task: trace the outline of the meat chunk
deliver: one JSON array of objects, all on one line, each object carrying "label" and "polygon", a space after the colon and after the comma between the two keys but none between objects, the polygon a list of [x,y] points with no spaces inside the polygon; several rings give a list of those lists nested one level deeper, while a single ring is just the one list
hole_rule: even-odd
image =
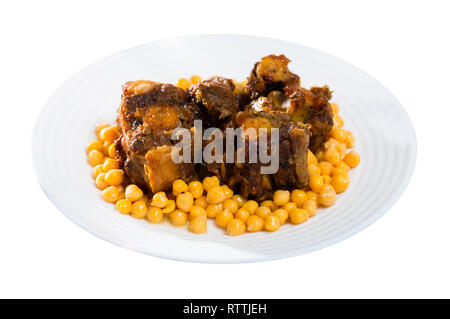
[{"label": "meat chunk", "polygon": [[[231,183],[239,185],[240,189],[240,193],[244,196],[250,196],[260,200],[270,197],[273,189],[280,188],[285,189],[300,188],[306,186],[309,180],[307,169],[307,157],[309,141],[309,133],[307,127],[301,124],[292,121],[289,114],[285,112],[275,111],[259,110],[261,104],[270,109],[271,102],[266,98],[259,98],[244,110],[236,115],[236,126],[243,128],[245,139],[245,163],[236,163],[234,169],[234,174],[230,179]],[[273,150],[270,144],[270,128],[279,128],[279,144],[277,145],[279,154],[279,166],[278,171],[273,174],[261,174],[261,167],[265,165],[260,162],[254,163],[250,162],[249,146],[252,139],[258,137],[246,133],[249,128],[255,129],[266,128],[269,134],[267,140],[267,147],[269,155]],[[260,140],[257,140],[255,144],[259,146]]]},{"label": "meat chunk", "polygon": [[194,120],[200,118],[200,111],[196,105],[186,102],[186,93],[173,85],[141,80],[128,82],[124,85],[117,123],[121,132],[120,147],[124,161],[123,165],[126,172],[132,182],[154,193],[160,191],[169,190],[173,180],[180,178],[188,181],[196,177],[194,164],[175,164],[170,157],[172,148],[178,141],[171,140],[172,131],[177,128],[192,128]]}]

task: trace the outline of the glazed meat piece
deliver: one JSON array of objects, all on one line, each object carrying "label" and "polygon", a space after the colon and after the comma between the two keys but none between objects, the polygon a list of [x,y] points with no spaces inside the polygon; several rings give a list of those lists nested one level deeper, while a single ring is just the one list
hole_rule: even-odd
[{"label": "glazed meat piece", "polygon": [[235,86],[232,80],[220,77],[213,77],[192,87],[188,91],[188,98],[202,109],[205,114],[205,119],[209,125],[216,125],[233,116],[238,111],[238,98],[233,93]]},{"label": "glazed meat piece", "polygon": [[295,122],[300,122],[309,124],[311,137],[310,142],[310,149],[315,152],[321,145],[333,126],[333,121],[331,108],[328,101],[331,99],[331,92],[326,85],[322,88],[314,87],[309,90],[302,88],[300,84],[300,78],[288,69],[288,63],[291,61],[283,55],[278,56],[274,55],[270,55],[261,59],[261,61],[256,63],[248,79],[248,87],[250,94],[253,99],[263,96],[267,96],[271,101],[271,110],[283,111],[289,113]]},{"label": "glazed meat piece", "polygon": [[[235,122],[237,127],[241,127],[244,131],[245,141],[245,163],[236,163],[234,169],[234,174],[230,179],[231,186],[239,185],[240,193],[244,196],[249,196],[259,200],[269,198],[273,190],[277,188],[285,189],[300,188],[306,186],[309,180],[307,169],[307,157],[309,141],[309,133],[306,126],[292,121],[289,114],[285,112],[275,111],[270,112],[259,110],[261,104],[265,104],[266,107],[270,108],[270,101],[266,98],[260,98],[250,104],[247,109],[237,114]],[[251,140],[254,136],[246,133],[249,128],[253,128],[257,130],[260,128],[266,128],[270,134],[270,128],[279,128],[279,142],[278,146],[279,158],[279,167],[277,172],[273,174],[261,174],[261,167],[270,164],[262,164],[258,159],[258,163],[250,163],[249,145]],[[269,133],[267,141],[268,153],[272,152]]]},{"label": "glazed meat piece", "polygon": [[191,103],[186,103],[186,95],[185,91],[170,84],[166,84],[141,80],[126,83],[123,87],[122,97],[117,122],[121,133],[120,144],[117,151],[119,160],[122,157],[124,169],[132,182],[153,193],[165,190],[169,190],[173,181],[178,178],[189,181],[196,177],[194,164],[188,163],[175,164],[171,159],[171,150],[178,141],[171,141],[171,134],[175,128],[192,128],[194,120],[200,118],[200,112],[197,106]]}]

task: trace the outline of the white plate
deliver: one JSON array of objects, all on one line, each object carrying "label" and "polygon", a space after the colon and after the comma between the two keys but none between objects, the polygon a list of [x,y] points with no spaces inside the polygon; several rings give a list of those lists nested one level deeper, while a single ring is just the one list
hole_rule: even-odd
[{"label": "white plate", "polygon": [[[416,157],[416,144],[415,133],[407,114],[393,95],[373,78],[350,64],[328,54],[296,44],[267,38],[228,35],[182,37],[157,41],[116,53],[100,60],[74,75],[55,92],[41,112],[35,126],[32,146],[35,166],[39,182],[45,192],[58,209],[79,226],[99,237],[121,246],[155,256],[177,260],[216,263],[232,263],[262,261],[298,255],[325,247],[347,238],[373,223],[391,207],[405,189],[412,174]],[[95,138],[93,130],[96,123],[102,121],[114,122],[121,93],[121,85],[128,80],[145,79],[173,83],[179,78],[197,74],[204,78],[217,75],[243,80],[250,72],[254,63],[264,56],[272,53],[285,55],[292,60],[290,69],[301,76],[303,86],[328,84],[334,91],[333,101],[339,104],[346,128],[356,135],[356,149],[361,155],[361,164],[350,173],[350,185],[347,192],[340,194],[334,207],[319,210],[315,217],[298,226],[284,225],[275,233],[260,232],[229,238],[209,220],[207,235],[190,234],[185,228],[176,228],[167,223],[156,225],[119,214],[112,205],[104,202],[91,177],[92,168],[87,164],[85,151],[87,143]]]}]

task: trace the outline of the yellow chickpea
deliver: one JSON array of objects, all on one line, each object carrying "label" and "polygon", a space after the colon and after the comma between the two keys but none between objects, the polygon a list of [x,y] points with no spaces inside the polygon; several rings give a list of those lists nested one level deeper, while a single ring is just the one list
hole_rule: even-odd
[{"label": "yellow chickpea", "polygon": [[104,172],[108,172],[110,170],[115,169],[119,169],[119,164],[115,159],[107,158],[103,164],[103,168]]},{"label": "yellow chickpea", "polygon": [[270,215],[266,217],[264,221],[264,229],[269,232],[273,232],[278,230],[280,226],[280,222],[277,216],[273,215]]},{"label": "yellow chickpea", "polygon": [[344,192],[348,187],[349,183],[349,178],[347,174],[343,175],[337,175],[333,177],[332,181],[332,185],[335,190],[337,194]]},{"label": "yellow chickpea", "polygon": [[347,131],[343,129],[337,128],[333,128],[330,133],[330,136],[340,142],[345,142],[347,133]]},{"label": "yellow chickpea", "polygon": [[351,168],[343,161],[341,160],[336,166],[336,168],[341,168],[345,170],[347,172],[349,172]]},{"label": "yellow chickpea", "polygon": [[101,189],[99,190],[103,190],[105,189],[109,186],[111,186],[106,182],[105,177],[105,173],[99,173],[95,181],[97,188]]},{"label": "yellow chickpea", "polygon": [[298,207],[297,206],[294,202],[288,202],[288,203],[282,206],[282,208],[288,212],[289,212],[294,209]]},{"label": "yellow chickpea", "polygon": [[89,165],[93,166],[93,167],[102,163],[104,159],[104,155],[100,151],[93,149],[95,150],[91,150],[88,154],[88,156],[87,160]]},{"label": "yellow chickpea", "polygon": [[139,200],[143,197],[143,192],[137,185],[131,184],[127,186],[125,190],[125,197],[132,202]]},{"label": "yellow chickpea", "polygon": [[103,173],[103,165],[101,164],[99,164],[94,167],[94,170],[92,174],[93,178],[96,179],[99,174],[102,173]]},{"label": "yellow chickpea", "polygon": [[202,81],[201,77],[197,75],[193,75],[192,77],[191,75],[190,82],[193,84],[197,84],[201,82]]},{"label": "yellow chickpea", "polygon": [[245,198],[243,196],[236,194],[237,195],[233,195],[232,199],[234,199],[238,204],[239,208],[241,208],[245,202]]},{"label": "yellow chickpea", "polygon": [[354,168],[359,164],[360,160],[360,156],[357,152],[352,150],[344,157],[344,161],[349,167]]},{"label": "yellow chickpea", "polygon": [[196,217],[200,216],[204,216],[207,217],[207,215],[206,210],[199,206],[192,206],[189,212],[189,220],[191,220]]},{"label": "yellow chickpea", "polygon": [[236,212],[234,217],[238,219],[241,219],[245,224],[248,218],[249,218],[250,214],[245,208],[239,208],[237,212]]},{"label": "yellow chickpea", "polygon": [[325,153],[325,160],[333,165],[337,165],[339,163],[340,159],[340,153],[334,147],[330,147]]},{"label": "yellow chickpea", "polygon": [[176,210],[169,214],[169,219],[172,225],[177,226],[184,226],[187,222],[188,218],[188,214],[184,212],[179,210]]},{"label": "yellow chickpea", "polygon": [[324,161],[325,159],[325,153],[323,149],[319,149],[316,153],[315,155],[317,160],[318,160],[318,162]]},{"label": "yellow chickpea", "polygon": [[225,209],[216,216],[215,220],[217,225],[222,228],[226,228],[228,224],[232,219],[233,221],[233,214],[227,209]]},{"label": "yellow chickpea", "polygon": [[118,190],[117,187],[113,186],[108,186],[110,187],[105,188],[102,192],[103,199],[107,202],[112,203],[116,203],[119,199],[119,195],[120,195]]},{"label": "yellow chickpea", "polygon": [[212,176],[210,177],[205,177],[203,181],[203,187],[205,191],[209,191],[212,187],[219,186],[220,184],[220,182],[217,176]]},{"label": "yellow chickpea", "polygon": [[269,207],[271,211],[273,211],[277,209],[277,207],[272,200],[266,200],[262,202],[261,201],[260,206],[264,206]]},{"label": "yellow chickpea", "polygon": [[211,218],[215,218],[217,215],[223,211],[223,207],[222,203],[218,203],[220,204],[209,204],[206,209],[207,216]]},{"label": "yellow chickpea", "polygon": [[316,164],[318,164],[318,161],[314,154],[309,150],[308,149],[307,164],[313,163]]},{"label": "yellow chickpea", "polygon": [[279,221],[280,226],[281,225],[285,223],[289,217],[289,212],[287,210],[283,209],[276,209],[272,214],[272,215],[277,217]]},{"label": "yellow chickpea", "polygon": [[238,202],[232,199],[225,199],[227,200],[223,201],[223,208],[226,209],[228,208],[233,214],[236,213],[239,207]]},{"label": "yellow chickpea", "polygon": [[161,208],[153,206],[152,206],[148,208],[148,213],[147,211],[146,217],[149,222],[153,224],[158,224],[162,222],[164,217],[164,215],[161,209]]},{"label": "yellow chickpea", "polygon": [[332,177],[331,177],[328,175],[323,175],[324,180],[324,184],[331,184],[332,182]]},{"label": "yellow chickpea", "polygon": [[344,124],[344,120],[338,115],[336,115],[334,121],[335,127],[340,128],[342,128]]},{"label": "yellow chickpea", "polygon": [[181,210],[188,213],[193,205],[194,201],[192,194],[189,192],[179,194],[176,198],[176,206]]},{"label": "yellow chickpea", "polygon": [[[312,191],[318,193],[322,191],[324,184],[324,178],[320,175],[310,176],[309,186],[311,187]],[[300,206],[299,204],[298,206]]]},{"label": "yellow chickpea", "polygon": [[307,169],[309,174],[309,176],[320,175],[321,173],[321,171],[318,165],[313,163],[307,165]]},{"label": "yellow chickpea", "polygon": [[166,192],[158,192],[153,195],[151,203],[151,206],[162,208],[166,207],[169,201],[165,193]]},{"label": "yellow chickpea", "polygon": [[223,187],[219,186],[214,186],[210,188],[209,189],[206,196],[208,203],[216,204],[224,201],[227,197]]},{"label": "yellow chickpea", "polygon": [[202,197],[195,199],[194,204],[194,205],[202,207],[205,209],[207,208],[208,204],[207,199],[206,201],[206,196],[200,196]]},{"label": "yellow chickpea", "polygon": [[299,207],[301,207],[307,199],[306,193],[302,190],[301,190],[296,189],[291,192],[291,201],[297,205]]},{"label": "yellow chickpea", "polygon": [[307,200],[304,205],[303,208],[304,209],[308,212],[310,218],[316,215],[317,208],[317,204],[315,200]]},{"label": "yellow chickpea", "polygon": [[320,169],[320,174],[323,175],[330,175],[331,173],[332,168],[333,170],[333,165],[331,163],[324,161],[323,161],[318,164],[318,165]]},{"label": "yellow chickpea", "polygon": [[231,236],[235,236],[240,235],[244,233],[246,229],[246,226],[244,222],[240,219],[234,218],[227,224],[226,233],[227,235]]},{"label": "yellow chickpea", "polygon": [[130,214],[132,208],[132,204],[129,200],[125,199],[120,199],[122,200],[117,201],[116,205],[116,209],[122,214]]},{"label": "yellow chickpea", "polygon": [[189,192],[191,192],[191,193],[195,199],[202,197],[204,189],[202,183],[199,181],[191,181],[193,182],[189,183],[188,188]]},{"label": "yellow chickpea", "polygon": [[163,208],[162,207],[162,211],[164,214],[168,214],[174,211],[176,207],[176,204],[174,200],[168,200],[168,201],[167,205]]},{"label": "yellow chickpea", "polygon": [[101,130],[110,126],[111,125],[105,122],[101,122],[101,123],[96,124],[95,131],[96,136],[99,138],[100,132]]},{"label": "yellow chickpea", "polygon": [[290,199],[290,192],[287,190],[276,190],[273,196],[273,203],[277,206],[282,206],[288,203]]},{"label": "yellow chickpea", "polygon": [[291,211],[289,216],[290,218],[291,223],[296,224],[300,224],[308,220],[309,216],[309,213],[304,209],[303,209],[298,208]]},{"label": "yellow chickpea", "polygon": [[271,209],[267,206],[261,206],[256,209],[255,214],[256,215],[264,219],[271,214]]},{"label": "yellow chickpea", "polygon": [[323,145],[324,150],[327,151],[332,148],[337,148],[339,146],[340,142],[333,138],[329,138]]},{"label": "yellow chickpea", "polygon": [[132,217],[139,219],[145,218],[147,214],[147,206],[145,202],[141,200],[137,200],[139,201],[135,201],[132,205],[131,214]]},{"label": "yellow chickpea", "polygon": [[112,143],[108,148],[108,156],[111,158],[115,158],[116,154],[116,151],[114,143]]},{"label": "yellow chickpea", "polygon": [[189,88],[190,84],[191,84],[190,81],[184,78],[180,78],[177,83],[177,87],[181,88],[185,90],[188,88]]},{"label": "yellow chickpea", "polygon": [[317,204],[318,202],[318,196],[315,192],[311,191],[309,191],[306,193],[307,199],[308,200],[312,200],[316,202]]},{"label": "yellow chickpea", "polygon": [[250,232],[255,232],[262,231],[264,228],[264,219],[256,215],[251,215],[247,220],[247,231]]},{"label": "yellow chickpea", "polygon": [[334,177],[340,175],[348,175],[348,174],[345,168],[339,167],[335,167],[332,169],[331,176],[332,177]]},{"label": "yellow chickpea", "polygon": [[330,206],[334,205],[334,204],[336,200],[336,193],[334,189],[335,188],[329,187],[331,188],[327,188],[320,192],[318,196],[318,200],[320,204],[327,207]]},{"label": "yellow chickpea", "polygon": [[233,191],[227,186],[229,185],[223,185],[222,187],[226,197],[226,199],[231,199],[233,196]]},{"label": "yellow chickpea", "polygon": [[352,132],[348,131],[347,130],[346,140],[345,138],[345,143],[347,147],[348,148],[353,148],[355,145],[355,138]]},{"label": "yellow chickpea", "polygon": [[116,140],[119,136],[117,130],[112,127],[105,127],[100,131],[99,136],[100,140],[109,144],[110,144]]},{"label": "yellow chickpea", "polygon": [[245,208],[250,214],[250,215],[254,214],[259,205],[258,204],[256,201],[252,200],[248,200],[243,204],[242,208]]},{"label": "yellow chickpea", "polygon": [[333,113],[337,115],[339,111],[339,107],[338,104],[334,103],[330,103],[331,108]]},{"label": "yellow chickpea", "polygon": [[206,233],[207,229],[207,218],[204,216],[198,216],[194,218],[189,222],[188,229],[192,232],[198,234],[202,234]]},{"label": "yellow chickpea", "polygon": [[105,179],[108,184],[114,186],[119,185],[123,182],[124,172],[123,170],[119,169],[110,169],[105,175]]},{"label": "yellow chickpea", "polygon": [[172,191],[173,195],[177,196],[182,193],[188,191],[188,186],[183,180],[179,179],[176,179],[172,184]]},{"label": "yellow chickpea", "polygon": [[105,148],[103,144],[99,141],[96,140],[89,143],[87,149],[87,154],[89,154],[92,150],[96,150],[102,153],[103,154],[105,154]]}]

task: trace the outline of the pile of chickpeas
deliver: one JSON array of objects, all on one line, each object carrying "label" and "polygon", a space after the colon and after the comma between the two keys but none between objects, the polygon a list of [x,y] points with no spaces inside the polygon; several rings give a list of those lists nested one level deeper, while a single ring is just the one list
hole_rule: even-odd
[{"label": "pile of chickpeas", "polygon": [[[139,219],[146,219],[149,223],[158,224],[168,219],[173,226],[183,226],[187,224],[190,231],[199,234],[207,233],[207,218],[213,218],[217,226],[224,229],[227,235],[234,236],[247,232],[276,231],[285,223],[300,224],[315,216],[318,207],[329,207],[336,203],[336,195],[343,192],[349,187],[349,177],[348,172],[359,164],[360,156],[355,150],[347,150],[354,147],[355,137],[351,132],[343,129],[344,121],[338,114],[339,108],[337,104],[331,103],[335,124],[326,141],[317,153],[308,152],[307,167],[310,177],[309,186],[304,189],[284,190],[276,190],[271,200],[260,201],[248,200],[232,191],[227,185],[221,185],[217,176],[206,177],[201,181],[193,181],[188,184],[179,178],[172,183],[172,193],[158,192],[150,198],[136,185],[131,183],[115,158],[115,141],[119,136],[118,128],[105,123],[97,124],[95,131],[98,139],[90,143],[87,148],[88,162],[94,168],[93,175],[96,185],[102,192],[102,196],[105,201],[114,204],[119,213]],[[193,76],[190,80],[180,79],[178,86],[185,88],[202,80],[199,76]]]}]

